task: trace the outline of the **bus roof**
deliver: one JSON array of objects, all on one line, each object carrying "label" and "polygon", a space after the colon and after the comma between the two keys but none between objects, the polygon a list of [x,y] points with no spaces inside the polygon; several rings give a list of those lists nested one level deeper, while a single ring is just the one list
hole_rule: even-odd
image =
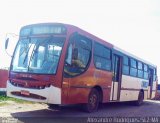
[{"label": "bus roof", "polygon": [[47,26],[52,25],[62,25],[66,27],[67,28],[68,28],[76,30],[81,33],[87,37],[92,39],[93,40],[97,41],[109,47],[110,48],[112,48],[124,54],[125,55],[129,56],[138,60],[142,62],[152,66],[155,67],[156,67],[155,65],[138,57],[126,51],[121,49],[116,46],[115,46],[112,44],[102,39],[101,39],[94,35],[80,28],[73,25],[61,23],[36,23],[38,24],[33,24],[27,25],[22,27],[21,29],[33,26],[44,25],[49,25]]},{"label": "bus roof", "polygon": [[[92,36],[95,40],[97,39],[97,40],[100,40],[103,41],[104,43],[108,45],[112,45],[113,49],[114,49],[122,53],[125,55],[129,56],[144,63],[156,68],[157,66],[145,60],[142,59],[126,51],[121,49],[121,48],[119,48],[116,46],[102,39],[99,38],[77,27],[76,27],[77,28]],[[72,25],[71,25],[72,26]],[[75,27],[75,26],[74,27]],[[95,38],[96,38],[96,39]]]},{"label": "bus roof", "polygon": [[81,28],[75,26],[69,25],[70,26],[74,27],[74,28],[87,37],[93,39],[91,40],[98,41],[100,43],[105,45],[109,48],[113,48],[113,44],[110,43],[92,34],[86,31],[81,29]]},{"label": "bus roof", "polygon": [[125,55],[129,56],[135,59],[144,63],[148,65],[152,65],[151,66],[156,68],[157,66],[149,62],[138,57],[124,50],[122,50],[122,49],[115,46],[112,48],[124,54]]},{"label": "bus roof", "polygon": [[27,25],[22,27],[21,30],[25,28],[32,27],[33,26],[37,26],[46,25],[47,26],[52,25],[56,25],[57,26],[58,25],[63,26],[71,30],[77,30],[80,34],[84,35],[89,38],[93,40],[97,41],[109,47],[109,48],[113,48],[113,45],[110,43],[104,40],[99,38],[92,34],[80,28],[73,25],[61,23],[36,23],[38,24],[33,24]]}]

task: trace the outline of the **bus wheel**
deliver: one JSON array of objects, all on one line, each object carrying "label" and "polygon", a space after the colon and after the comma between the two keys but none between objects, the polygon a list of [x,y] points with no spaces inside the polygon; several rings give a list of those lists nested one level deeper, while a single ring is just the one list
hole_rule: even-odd
[{"label": "bus wheel", "polygon": [[48,108],[54,110],[61,110],[61,107],[59,105],[53,104],[48,104]]},{"label": "bus wheel", "polygon": [[139,93],[138,100],[134,103],[138,106],[139,106],[143,104],[144,96],[144,95],[143,91],[140,91]]},{"label": "bus wheel", "polygon": [[100,98],[98,90],[97,90],[94,88],[93,88],[90,93],[88,98],[88,102],[85,106],[85,110],[90,113],[93,112],[97,111],[99,104]]}]

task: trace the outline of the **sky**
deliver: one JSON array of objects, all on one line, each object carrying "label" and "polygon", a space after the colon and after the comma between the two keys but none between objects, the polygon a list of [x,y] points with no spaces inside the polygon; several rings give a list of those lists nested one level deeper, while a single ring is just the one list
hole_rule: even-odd
[{"label": "sky", "polygon": [[[20,28],[25,25],[37,23],[50,22],[57,22],[71,24],[79,27],[113,44],[126,51],[152,63],[158,66],[158,74],[160,77],[160,55],[158,55],[160,51],[160,4],[160,0],[1,0],[0,3],[0,64],[0,68],[4,67],[8,67],[10,63],[11,57],[7,55],[4,48],[4,44],[6,36],[11,38],[10,39],[9,47],[7,51],[12,54],[14,47],[17,41]],[[17,34],[15,35],[9,33],[11,33]]]}]

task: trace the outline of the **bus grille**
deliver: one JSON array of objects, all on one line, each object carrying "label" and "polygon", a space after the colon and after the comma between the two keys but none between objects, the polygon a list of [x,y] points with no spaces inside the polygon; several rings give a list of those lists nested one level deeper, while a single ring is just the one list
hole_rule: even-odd
[{"label": "bus grille", "polygon": [[22,92],[16,91],[10,93],[12,94],[12,95],[24,97],[35,99],[46,100],[46,97],[41,96],[36,94],[31,93],[28,95],[24,95],[20,93]]}]

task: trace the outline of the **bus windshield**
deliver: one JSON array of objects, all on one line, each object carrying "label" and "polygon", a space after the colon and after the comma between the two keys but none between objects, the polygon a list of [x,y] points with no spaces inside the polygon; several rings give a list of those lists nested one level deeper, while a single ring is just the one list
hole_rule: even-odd
[{"label": "bus windshield", "polygon": [[64,37],[41,37],[35,38],[24,38],[20,39],[18,43],[16,48],[11,66],[11,71],[18,72],[36,73],[47,74],[54,74],[56,73],[59,60],[63,46],[65,39]]}]

